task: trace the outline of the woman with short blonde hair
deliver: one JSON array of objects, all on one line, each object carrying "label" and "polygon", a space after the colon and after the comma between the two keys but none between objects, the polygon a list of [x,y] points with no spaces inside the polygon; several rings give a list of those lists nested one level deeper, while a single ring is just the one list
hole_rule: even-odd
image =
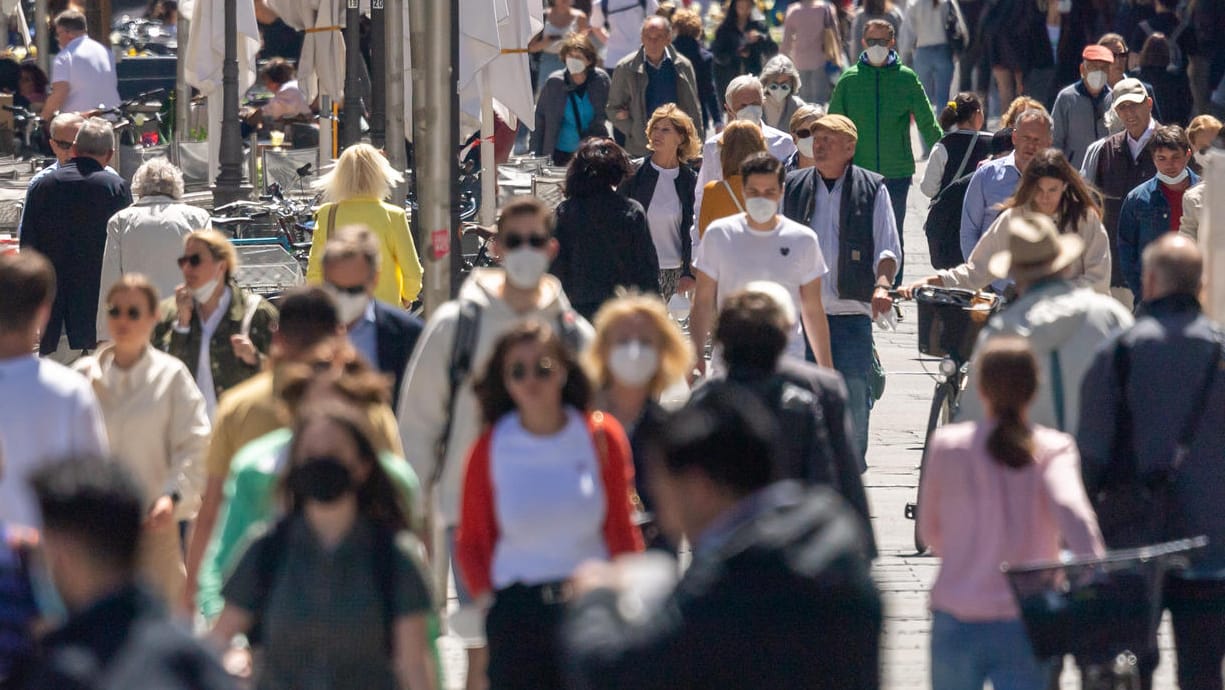
[{"label": "woman with short blonde hair", "polygon": [[346,225],[361,225],[370,229],[378,238],[383,259],[374,293],[375,298],[396,307],[406,307],[416,300],[421,288],[422,269],[403,205],[386,202],[392,189],[403,181],[404,175],[393,168],[383,153],[369,144],[360,143],[346,148],[331,171],[317,181],[314,186],[323,192],[326,202],[317,210],[306,276],[308,284],[323,283],[323,253],[330,233]]}]

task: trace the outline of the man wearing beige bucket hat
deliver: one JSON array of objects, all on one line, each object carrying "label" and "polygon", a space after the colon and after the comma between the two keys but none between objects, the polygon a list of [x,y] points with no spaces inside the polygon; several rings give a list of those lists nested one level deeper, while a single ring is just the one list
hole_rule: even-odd
[{"label": "man wearing beige bucket hat", "polygon": [[[1075,434],[1079,419],[1080,384],[1098,346],[1111,335],[1132,325],[1132,314],[1117,301],[1088,287],[1078,287],[1064,276],[1084,251],[1084,244],[1078,235],[1061,234],[1048,216],[1028,213],[1012,216],[1008,222],[1009,246],[990,259],[989,269],[994,276],[1013,279],[1020,296],[990,320],[979,336],[975,351],[981,352],[986,341],[999,335],[1017,335],[1027,339],[1038,361],[1040,373],[1039,386],[1031,412],[1031,422]],[[982,420],[986,414],[976,386],[971,384],[962,396],[958,420]],[[976,357],[971,363],[971,379],[977,363]]]}]

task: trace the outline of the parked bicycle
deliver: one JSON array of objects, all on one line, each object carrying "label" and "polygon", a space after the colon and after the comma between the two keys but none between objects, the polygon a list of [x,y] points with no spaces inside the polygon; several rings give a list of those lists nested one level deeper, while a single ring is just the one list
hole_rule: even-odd
[{"label": "parked bicycle", "polygon": [[[1003,307],[1003,299],[996,294],[955,288],[924,286],[914,291],[912,298],[918,305],[918,349],[922,355],[940,358],[935,379],[935,384],[924,437],[924,447],[919,468],[919,483],[921,484],[927,458],[930,438],[936,429],[951,422],[969,380],[968,365],[979,333],[991,315]],[[927,546],[919,535],[917,515],[920,508],[917,501],[906,503],[905,518],[915,521],[914,544],[919,554],[926,552]],[[906,299],[899,292],[890,292],[893,299]]]},{"label": "parked bicycle", "polygon": [[14,155],[22,160],[29,160],[37,158],[53,158],[54,154],[50,146],[50,139],[41,117],[28,109],[20,106],[4,105],[3,109],[13,114],[14,126]]}]

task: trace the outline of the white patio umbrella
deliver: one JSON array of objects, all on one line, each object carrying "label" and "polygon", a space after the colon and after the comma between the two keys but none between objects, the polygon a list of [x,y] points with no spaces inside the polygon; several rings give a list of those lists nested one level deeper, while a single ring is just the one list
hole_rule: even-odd
[{"label": "white patio umbrella", "polygon": [[[220,133],[223,101],[221,89],[224,57],[225,26],[224,3],[219,0],[201,0],[193,3],[191,15],[191,34],[184,58],[186,62],[184,72],[187,82],[207,97],[209,132]],[[237,15],[238,41],[237,45],[238,89],[240,96],[255,82],[255,57],[260,45],[258,26],[256,21],[253,0],[237,0]],[[208,136],[209,152],[209,180],[215,179],[219,166],[218,159],[220,136]]]}]

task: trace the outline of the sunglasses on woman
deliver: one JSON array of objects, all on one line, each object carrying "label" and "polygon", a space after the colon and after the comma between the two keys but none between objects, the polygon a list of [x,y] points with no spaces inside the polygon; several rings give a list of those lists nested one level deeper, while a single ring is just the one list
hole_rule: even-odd
[{"label": "sunglasses on woman", "polygon": [[140,309],[134,306],[126,308],[126,311],[117,306],[110,306],[107,311],[108,316],[113,319],[117,319],[126,314],[127,318],[132,321],[139,321],[142,315]]},{"label": "sunglasses on woman", "polygon": [[554,361],[548,357],[544,357],[537,361],[530,371],[528,365],[523,362],[516,362],[511,365],[508,372],[508,376],[512,381],[519,382],[525,381],[531,372],[537,380],[546,380],[551,377],[555,367]]},{"label": "sunglasses on woman", "polygon": [[177,262],[179,267],[182,268],[188,265],[194,268],[199,267],[202,261],[202,256],[199,254],[191,254],[178,257]]},{"label": "sunglasses on woman", "polygon": [[549,241],[549,237],[538,235],[515,235],[511,234],[506,236],[502,240],[503,246],[508,250],[514,250],[526,244],[535,249],[540,249],[545,247]]},{"label": "sunglasses on woman", "polygon": [[890,39],[879,38],[877,39],[864,39],[865,43],[868,47],[889,47]]}]

